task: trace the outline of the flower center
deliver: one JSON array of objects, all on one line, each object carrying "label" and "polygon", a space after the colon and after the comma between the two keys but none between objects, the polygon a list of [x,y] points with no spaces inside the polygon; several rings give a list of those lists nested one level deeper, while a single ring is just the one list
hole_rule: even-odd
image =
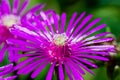
[{"label": "flower center", "polygon": [[47,52],[50,56],[52,58],[59,61],[59,60],[63,60],[65,56],[66,57],[69,56],[71,52],[70,53],[70,49],[68,45],[60,46],[50,45],[46,51],[47,51]]},{"label": "flower center", "polygon": [[61,33],[63,34],[55,34],[53,38],[53,43],[58,46],[61,46],[65,45],[66,42],[68,38],[67,37],[65,33]]},{"label": "flower center", "polygon": [[53,41],[49,44],[51,45],[47,46],[46,50],[47,52],[53,60],[55,60],[59,62],[59,61],[63,61],[64,59],[64,57],[68,57],[70,54],[70,47],[68,45],[68,41],[67,43],[68,38],[65,33],[61,33],[63,34],[55,34],[53,38]]},{"label": "flower center", "polygon": [[14,15],[10,14],[11,15],[3,15],[1,18],[1,24],[2,24],[7,27],[9,28],[10,26],[11,28],[13,24],[19,24],[20,22],[20,18]]}]

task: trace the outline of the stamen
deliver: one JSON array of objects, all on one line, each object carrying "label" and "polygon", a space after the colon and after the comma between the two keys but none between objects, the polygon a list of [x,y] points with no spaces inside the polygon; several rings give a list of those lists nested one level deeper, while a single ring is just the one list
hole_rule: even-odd
[{"label": "stamen", "polygon": [[10,14],[11,15],[5,15],[1,17],[1,23],[5,26],[9,28],[10,26],[11,28],[13,24],[19,24],[20,22],[20,17],[18,17],[14,15]]},{"label": "stamen", "polygon": [[56,45],[61,46],[65,45],[67,39],[68,39],[65,33],[61,34],[55,34],[53,38],[53,41]]}]

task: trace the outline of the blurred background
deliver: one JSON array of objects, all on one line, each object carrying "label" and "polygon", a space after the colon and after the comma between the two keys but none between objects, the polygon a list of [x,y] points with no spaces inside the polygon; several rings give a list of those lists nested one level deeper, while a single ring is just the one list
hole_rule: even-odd
[{"label": "blurred background", "polygon": [[[62,14],[60,13],[65,12],[67,13],[67,20],[69,21],[70,18],[74,12],[78,12],[78,14],[79,14],[84,11],[86,11],[87,14],[93,14],[93,19],[98,17],[102,18],[101,22],[99,23],[106,23],[107,25],[107,27],[102,31],[108,31],[112,32],[113,35],[109,35],[112,36],[116,39],[116,42],[111,42],[116,45],[116,48],[118,48],[116,54],[117,52],[117,55],[112,57],[110,61],[108,63],[104,63],[100,62],[96,63],[100,67],[97,69],[91,69],[93,70],[95,74],[93,75],[92,75],[87,72],[86,71],[86,75],[83,76],[85,80],[120,80],[120,54],[119,50],[120,38],[120,0],[31,0],[30,5],[29,3],[28,9],[35,5],[35,4],[42,3],[40,4],[45,3],[46,5],[44,9],[45,10],[50,9],[50,8],[55,10],[58,14]],[[35,79],[34,80],[45,80],[45,78],[47,71],[49,68],[49,66],[45,68],[39,76]],[[29,76],[30,75],[22,76],[24,75],[19,75],[19,78],[15,80],[32,80]],[[6,58],[2,64],[2,65],[8,63]],[[57,80],[54,74],[53,80]],[[66,80],[68,80],[67,78],[66,76]],[[10,0],[11,2],[13,1],[11,0]]]}]

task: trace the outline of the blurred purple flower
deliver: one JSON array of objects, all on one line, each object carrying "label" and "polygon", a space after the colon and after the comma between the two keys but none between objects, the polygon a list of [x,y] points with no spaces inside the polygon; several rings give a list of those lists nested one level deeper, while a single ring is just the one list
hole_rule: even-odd
[{"label": "blurred purple flower", "polygon": [[[3,59],[6,52],[4,51],[6,51],[8,47],[7,43],[6,42],[7,39],[11,38],[15,38],[15,36],[13,36],[14,34],[12,35],[9,30],[13,25],[14,24],[21,25],[21,18],[26,18],[27,16],[27,18],[31,15],[29,14],[34,14],[38,11],[42,9],[44,6],[43,4],[39,4],[35,6],[26,12],[25,11],[26,7],[28,6],[29,0],[24,0],[24,1],[21,6],[20,3],[21,0],[13,0],[13,5],[11,6],[9,2],[9,0],[1,0],[0,7],[0,44],[1,48],[0,53],[0,61],[1,63]],[[10,50],[8,50],[9,52],[9,58],[11,58],[13,52]]]},{"label": "blurred purple flower", "polygon": [[[112,45],[107,45],[102,43],[106,42],[111,41],[114,39],[109,37],[104,37],[108,34],[111,34],[108,32],[106,32],[92,35],[95,33],[100,30],[106,26],[106,24],[102,24],[96,27],[92,27],[94,26],[100,21],[100,17],[90,22],[91,17],[92,19],[92,14],[87,15],[89,16],[83,17],[85,16],[85,12],[84,12],[75,20],[77,13],[75,12],[72,16],[67,26],[66,23],[66,14],[64,13],[60,16],[60,20],[58,20],[56,13],[52,13],[53,23],[55,24],[51,24],[49,18],[48,20],[48,16],[43,13],[45,12],[40,12],[40,16],[43,17],[45,24],[42,24],[42,23],[36,16],[32,16],[33,22],[35,24],[26,27],[27,29],[20,30],[21,29],[11,29],[11,33],[23,38],[23,40],[15,39],[9,39],[8,41],[11,45],[15,45],[9,49],[14,50],[19,50],[24,52],[25,53],[15,57],[16,58],[28,57],[28,58],[17,65],[17,66],[13,69],[18,70],[18,74],[27,74],[33,71],[31,77],[34,78],[49,64],[51,64],[51,65],[46,77],[46,80],[52,80],[52,76],[54,71],[55,66],[56,67],[58,68],[59,80],[64,80],[64,70],[68,76],[70,80],[83,80],[82,74],[83,75],[85,74],[84,69],[92,74],[94,73],[87,67],[87,66],[95,68],[98,66],[94,64],[93,61],[94,60],[108,61],[109,52],[113,52],[114,50],[114,46]],[[17,25],[16,25],[13,27],[21,27]],[[34,29],[32,30],[27,30],[32,28]]]},{"label": "blurred purple flower", "polygon": [[[13,72],[13,64],[12,63],[1,67],[0,68],[0,80],[13,80],[18,76],[15,75],[11,76],[9,74]],[[8,75],[10,76],[6,77]]]}]

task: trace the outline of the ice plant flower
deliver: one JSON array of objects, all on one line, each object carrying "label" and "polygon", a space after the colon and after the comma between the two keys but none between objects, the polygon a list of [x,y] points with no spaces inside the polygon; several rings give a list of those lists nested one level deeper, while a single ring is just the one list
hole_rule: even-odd
[{"label": "ice plant flower", "polygon": [[[13,80],[18,76],[14,75],[10,76],[9,74],[11,74],[13,71],[13,64],[11,62],[10,64],[0,67],[0,80]],[[5,76],[9,75],[8,77]]]},{"label": "ice plant flower", "polygon": [[[13,0],[13,5],[11,6],[9,2],[9,0],[1,0],[0,7],[0,44],[1,48],[0,53],[0,61],[1,63],[4,57],[6,49],[7,50],[8,46],[6,42],[6,40],[10,38],[14,38],[16,36],[12,36],[15,34],[11,34],[9,31],[9,30],[14,24],[21,25],[21,18],[26,18],[30,17],[30,14],[36,14],[37,11],[41,10],[44,6],[43,4],[39,4],[37,5],[25,12],[25,10],[29,3],[29,0],[24,0],[21,6],[20,5],[20,0]],[[12,53],[12,51],[10,50],[8,50],[10,53]],[[9,54],[9,56],[13,55],[11,54]]]},{"label": "ice plant flower", "polygon": [[[84,69],[92,74],[94,73],[88,68],[88,66],[90,67],[97,68],[97,65],[93,63],[94,60],[107,61],[109,60],[107,56],[109,56],[109,52],[113,52],[114,50],[114,46],[112,45],[107,45],[102,43],[106,42],[111,41],[114,39],[109,37],[104,37],[108,34],[110,34],[109,32],[105,32],[97,34],[92,35],[106,26],[106,24],[102,24],[97,26],[98,27],[92,27],[95,26],[100,20],[100,18],[94,19],[96,20],[90,21],[91,17],[92,19],[92,14],[89,14],[89,15],[85,17],[85,12],[81,13],[81,15],[77,18],[76,19],[77,14],[76,12],[73,14],[67,26],[66,21],[66,13],[64,13],[60,16],[60,20],[58,20],[56,13],[53,13],[52,15],[54,23],[55,24],[51,24],[49,18],[48,20],[48,16],[43,13],[45,12],[40,12],[40,16],[44,18],[42,19],[46,22],[44,26],[41,21],[34,16],[32,17],[33,21],[37,26],[36,27],[33,25],[27,27],[28,29],[32,26],[33,30],[31,31],[17,29],[11,29],[11,33],[23,38],[23,40],[15,39],[10,39],[8,40],[9,44],[15,46],[10,48],[11,50],[15,50],[24,51],[24,53],[17,57],[17,56],[14,58],[18,58],[27,57],[27,59],[19,63],[19,64],[13,69],[18,70],[18,74],[27,74],[31,72],[32,72],[31,77],[34,78],[48,65],[51,65],[47,74],[46,79],[47,80],[52,80],[52,76],[55,70],[55,68],[58,68],[58,72],[59,76],[58,75],[59,80],[63,80],[65,79],[64,75],[65,73],[67,74],[69,79],[72,80],[83,80],[82,74],[83,76],[85,73]],[[17,25],[16,25],[13,27],[22,27]]]}]

